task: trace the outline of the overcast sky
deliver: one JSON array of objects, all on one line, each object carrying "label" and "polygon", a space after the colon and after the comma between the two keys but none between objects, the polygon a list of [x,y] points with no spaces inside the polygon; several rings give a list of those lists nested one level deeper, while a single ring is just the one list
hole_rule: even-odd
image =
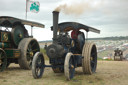
[{"label": "overcast sky", "polygon": [[[73,21],[81,23],[98,29],[101,30],[101,34],[89,33],[89,37],[101,37],[120,36],[128,36],[128,0],[35,0],[40,2],[40,9],[39,13],[35,13],[29,12],[26,14],[28,15],[27,20],[35,21],[41,23],[45,25],[45,28],[38,28],[34,29],[34,37],[40,41],[45,40],[51,40],[52,38],[52,31],[51,33],[50,28],[52,25],[52,12],[55,8],[61,4],[67,3],[68,4],[73,4],[77,7],[76,3],[87,2],[84,7],[86,7],[85,8],[84,12],[80,15],[70,14],[68,15],[60,11],[59,22]],[[25,19],[26,1],[24,0],[0,0],[0,16],[9,16],[16,17],[21,19]],[[30,28],[28,25],[27,28],[29,31],[30,33]],[[79,9],[79,6],[78,7]]]}]

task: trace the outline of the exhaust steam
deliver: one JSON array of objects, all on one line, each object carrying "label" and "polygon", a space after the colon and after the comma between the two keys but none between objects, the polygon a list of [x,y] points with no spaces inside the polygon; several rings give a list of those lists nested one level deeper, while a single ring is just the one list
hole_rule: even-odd
[{"label": "exhaust steam", "polygon": [[84,12],[91,11],[97,8],[98,6],[99,8],[99,6],[102,2],[103,0],[99,2],[95,2],[94,0],[78,0],[80,1],[72,0],[68,0],[72,2],[68,3],[64,3],[55,8],[55,11],[61,12],[62,11],[64,13],[70,15],[68,14],[80,15],[84,13]]}]

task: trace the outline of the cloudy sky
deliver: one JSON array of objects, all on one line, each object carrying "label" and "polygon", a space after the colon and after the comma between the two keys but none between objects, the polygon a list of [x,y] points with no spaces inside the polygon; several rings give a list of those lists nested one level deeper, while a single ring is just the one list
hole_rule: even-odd
[{"label": "cloudy sky", "polygon": [[[74,7],[77,11],[81,10],[83,11],[79,14],[74,12],[74,8],[71,12],[73,13],[65,13],[64,10],[60,12],[59,18],[59,22],[73,21],[81,23],[98,29],[101,30],[101,34],[89,33],[89,37],[101,37],[120,36],[128,36],[128,0],[35,0],[40,2],[40,9],[39,13],[35,13],[29,12],[27,14],[27,20],[35,21],[40,23],[45,24],[45,28],[35,28],[34,31],[34,37],[38,39],[39,41],[44,40],[51,40],[52,38],[52,31],[51,33],[50,28],[52,25],[52,11],[56,9],[59,5],[67,4],[67,6],[72,7]],[[9,16],[16,17],[21,19],[25,19],[26,1],[27,0],[0,0],[0,16]],[[26,26],[29,31],[30,33],[30,27],[28,26]]]}]

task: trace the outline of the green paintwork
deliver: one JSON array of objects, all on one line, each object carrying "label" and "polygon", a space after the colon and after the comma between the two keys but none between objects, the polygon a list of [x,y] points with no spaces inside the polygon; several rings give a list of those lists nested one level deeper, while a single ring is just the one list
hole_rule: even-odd
[{"label": "green paintwork", "polygon": [[24,38],[24,31],[25,29],[21,27],[23,26],[18,25],[14,28],[12,29],[14,29],[12,34],[13,38],[13,42],[16,43],[14,44],[18,46],[19,42]]},{"label": "green paintwork", "polygon": [[7,56],[7,58],[19,58],[20,56],[20,49],[5,49],[5,52]]},{"label": "green paintwork", "polygon": [[[29,21],[16,18],[7,16],[0,16],[0,27],[3,27],[1,28],[5,27],[7,29],[2,30],[4,29],[0,29],[0,51],[5,53],[5,56],[8,56],[4,58],[6,59],[4,59],[6,61],[2,64],[4,64],[2,68],[2,70],[0,67],[0,71],[3,71],[5,68],[7,64],[12,63],[17,63],[17,64],[19,63],[18,60],[21,56],[21,51],[25,52],[24,51],[26,50],[22,49],[17,49],[19,48],[19,44],[21,41],[21,39],[22,41],[25,37],[26,39],[23,44],[27,42],[31,36],[29,36],[28,32],[25,27],[24,25],[29,25],[33,27],[34,26],[44,28],[44,25],[36,22],[33,22]],[[35,44],[35,40],[34,40],[30,42],[30,46],[29,44],[27,48],[26,46],[27,51],[26,55],[27,61],[31,61],[33,59],[33,55],[38,51],[40,51],[39,46],[37,41]],[[2,61],[1,57],[0,55],[0,58]],[[10,30],[11,27],[11,32]]]},{"label": "green paintwork", "polygon": [[2,43],[4,42],[0,42],[0,48],[10,48],[11,47],[10,43],[4,43],[6,42]]},{"label": "green paintwork", "polygon": [[11,42],[10,44],[11,40],[11,33],[9,32],[0,32],[0,42],[1,40],[0,44],[0,48],[10,48],[11,46]]},{"label": "green paintwork", "polygon": [[1,41],[4,42],[11,42],[11,33],[9,32],[2,32],[0,33],[1,35]]}]

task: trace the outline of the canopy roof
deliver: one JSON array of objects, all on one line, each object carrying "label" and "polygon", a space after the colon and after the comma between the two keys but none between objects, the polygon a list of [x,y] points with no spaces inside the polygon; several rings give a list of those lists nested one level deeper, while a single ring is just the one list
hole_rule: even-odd
[{"label": "canopy roof", "polygon": [[19,23],[24,25],[28,25],[38,27],[44,28],[44,25],[43,24],[31,21],[25,20],[20,19],[8,16],[0,16],[0,26],[7,27],[11,27],[12,28],[15,24],[19,24]]},{"label": "canopy roof", "polygon": [[[84,30],[88,32],[91,31],[91,32],[100,33],[100,30],[94,28],[89,26],[85,25],[75,22],[62,22],[64,23],[59,23],[58,26],[59,30],[58,28],[58,31],[64,31],[65,32],[76,29],[77,30],[83,29]],[[53,30],[53,27],[50,28]]]}]

